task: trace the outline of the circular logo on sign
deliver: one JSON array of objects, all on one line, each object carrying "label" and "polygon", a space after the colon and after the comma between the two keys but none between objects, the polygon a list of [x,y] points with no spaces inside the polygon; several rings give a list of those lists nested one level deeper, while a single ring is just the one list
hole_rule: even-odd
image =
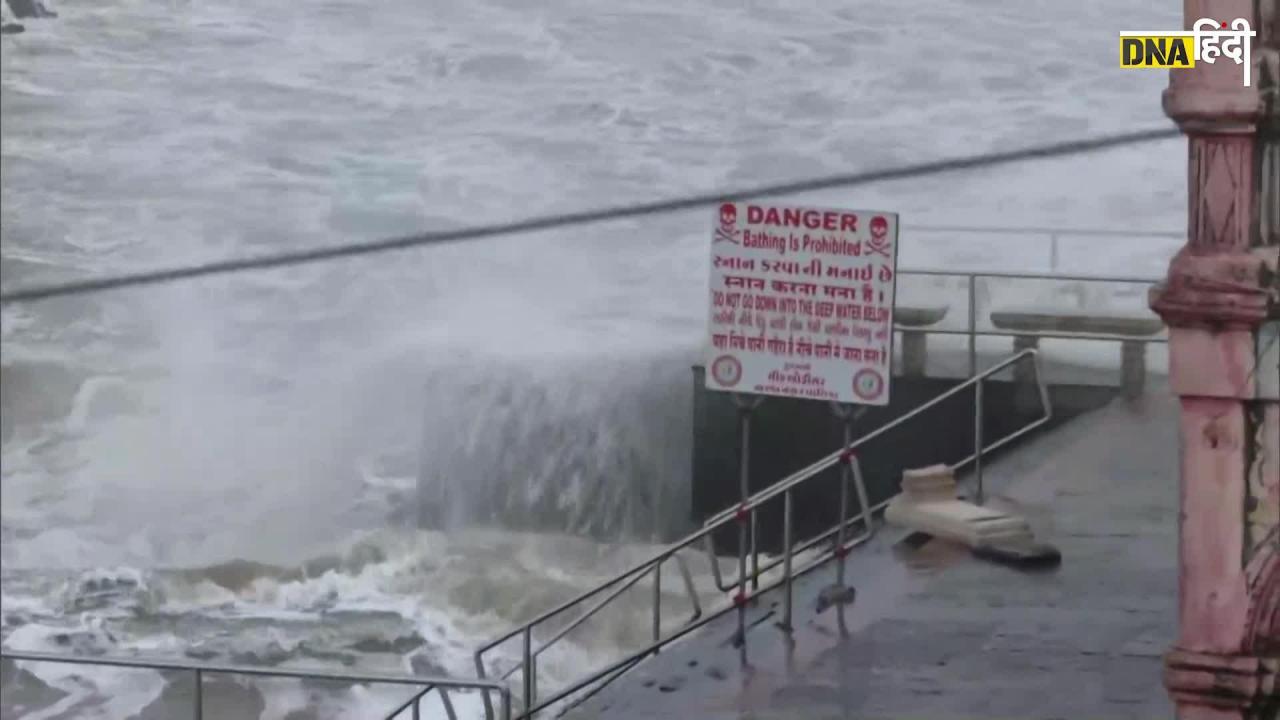
[{"label": "circular logo on sign", "polygon": [[858,371],[853,377],[852,384],[853,392],[859,397],[865,400],[875,400],[884,390],[884,379],[878,371],[869,368]]},{"label": "circular logo on sign", "polygon": [[742,378],[742,365],[735,357],[724,355],[715,359],[711,366],[711,373],[716,382],[725,387],[734,387]]}]

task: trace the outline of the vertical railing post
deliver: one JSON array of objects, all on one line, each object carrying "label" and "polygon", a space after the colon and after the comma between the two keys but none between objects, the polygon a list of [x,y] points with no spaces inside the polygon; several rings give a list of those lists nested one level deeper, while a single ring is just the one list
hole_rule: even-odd
[{"label": "vertical railing post", "polygon": [[842,421],[842,432],[844,457],[840,469],[839,504],[839,524],[837,528],[836,552],[837,558],[836,570],[837,574],[836,584],[843,588],[845,577],[845,565],[844,558],[848,518],[848,491],[852,475],[851,458],[853,439],[853,406],[848,404],[831,403],[832,412]]},{"label": "vertical railing post", "polygon": [[524,712],[526,717],[532,717],[532,710],[534,702],[534,675],[532,643],[532,625],[524,627],[523,636],[523,688]]},{"label": "vertical railing post", "polygon": [[746,599],[746,585],[747,579],[746,572],[746,524],[748,520],[745,501],[738,511],[739,534],[738,581],[737,596],[733,599],[737,607],[737,639],[745,646],[745,621]]},{"label": "vertical railing post", "polygon": [[202,720],[203,716],[203,703],[202,670],[198,668],[194,668],[193,704],[193,717],[197,720]]},{"label": "vertical railing post", "polygon": [[[849,455],[846,456],[840,470],[839,515],[839,525],[837,531],[836,554],[837,559],[836,568],[836,584],[840,587],[844,587],[845,573],[844,553],[848,515]],[[847,435],[844,447],[848,448],[849,443]],[[846,449],[846,453],[851,452]]]},{"label": "vertical railing post", "polygon": [[[735,393],[734,398],[738,407],[740,438],[740,504],[737,520],[739,524],[738,561],[738,592],[735,601],[738,611],[738,638],[745,648],[745,627],[747,568],[748,544],[753,558],[753,565],[758,571],[758,560],[756,556],[756,547],[754,511],[746,509],[750,499],[749,470],[750,433],[750,415],[760,401],[760,397],[751,397]],[[752,577],[753,588],[758,588],[758,577]]]},{"label": "vertical railing post", "polygon": [[984,421],[983,404],[983,380],[979,379],[975,384],[974,445],[975,449],[974,462],[974,469],[976,484],[976,503],[981,506],[984,502],[983,473],[983,425]]},{"label": "vertical railing post", "polygon": [[[487,690],[482,693],[483,703],[485,710],[485,716],[486,720],[494,720],[494,711],[490,694]],[[485,670],[480,652],[477,652],[474,657],[476,667],[477,677],[482,680],[486,677]]]},{"label": "vertical railing post", "polygon": [[[740,492],[741,502],[745,504],[750,499],[749,468],[750,426],[751,414],[759,402],[759,398],[746,399],[743,395],[737,395],[740,412],[741,455],[740,460]],[[751,581],[753,593],[759,588],[758,567],[757,523],[756,514],[752,511],[749,527],[744,526],[742,532],[748,534],[752,568]],[[745,572],[745,562],[739,570]]]},{"label": "vertical railing post", "polygon": [[873,530],[873,517],[870,503],[863,478],[860,464],[856,456],[850,455],[850,463],[853,475],[854,486],[857,493],[863,519],[863,533],[871,533]]},{"label": "vertical railing post", "polygon": [[1049,262],[1050,268],[1050,273],[1056,273],[1058,269],[1059,260],[1058,233],[1050,233],[1049,237],[1050,241],[1050,258]]},{"label": "vertical railing post", "polygon": [[749,476],[750,415],[753,409],[752,403],[741,396],[736,396],[738,402],[740,453],[739,477],[740,495],[740,501],[745,504],[750,497]]},{"label": "vertical railing post", "polygon": [[968,377],[972,377],[977,374],[976,341],[977,300],[976,285],[976,275],[968,274],[968,281]]},{"label": "vertical railing post", "polygon": [[412,716],[413,720],[421,720],[420,703],[420,697],[415,697],[413,701],[412,708]]},{"label": "vertical railing post", "polygon": [[457,715],[447,688],[439,686],[436,688],[440,696],[441,703],[445,711],[447,720],[457,720]]},{"label": "vertical railing post", "polygon": [[[505,688],[500,692],[502,709],[502,720],[511,720],[512,716],[512,701],[511,692]],[[486,692],[484,697],[488,698],[488,693]]]},{"label": "vertical railing post", "polygon": [[793,502],[791,489],[787,489],[784,493],[783,565],[784,585],[784,599],[783,616],[780,626],[789,633],[792,629],[793,599],[793,579],[792,575],[793,549]]}]

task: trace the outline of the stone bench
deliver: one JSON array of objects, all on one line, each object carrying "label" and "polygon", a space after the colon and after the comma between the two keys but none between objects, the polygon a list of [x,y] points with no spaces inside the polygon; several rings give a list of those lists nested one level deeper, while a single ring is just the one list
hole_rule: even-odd
[{"label": "stone bench", "polygon": [[904,376],[921,377],[925,375],[927,356],[927,335],[924,329],[941,321],[950,309],[946,306],[919,307],[895,305],[894,312],[894,327],[902,333],[902,371]]},{"label": "stone bench", "polygon": [[[990,315],[992,325],[1001,330],[1024,333],[1014,338],[1014,353],[1039,346],[1039,338],[1034,333],[1046,333],[1123,336],[1134,339],[1121,339],[1121,388],[1125,397],[1131,399],[1141,396],[1145,385],[1146,371],[1145,357],[1146,343],[1144,339],[1160,333],[1164,327],[1161,319],[1153,315],[1146,315],[1066,308],[1025,308],[992,311]],[[1032,382],[1030,366],[1020,362],[1014,369],[1015,381],[1026,383]]]}]

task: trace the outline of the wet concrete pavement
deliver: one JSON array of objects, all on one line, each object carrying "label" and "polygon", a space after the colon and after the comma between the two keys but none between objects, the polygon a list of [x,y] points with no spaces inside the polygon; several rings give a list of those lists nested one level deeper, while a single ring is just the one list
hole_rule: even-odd
[{"label": "wet concrete pavement", "polygon": [[1177,438],[1175,404],[1159,387],[1135,406],[1118,401],[1020,449],[988,469],[986,486],[994,504],[1025,512],[1038,535],[1063,551],[1061,567],[1032,573],[975,559],[966,550],[933,541],[911,548],[902,529],[886,528],[848,558],[847,576],[859,593],[854,605],[815,614],[816,596],[834,581],[835,566],[823,566],[796,582],[794,632],[791,636],[779,629],[780,593],[767,593],[746,613],[749,627],[745,648],[734,647],[735,612],[642,664],[568,714],[573,718],[841,719],[896,718],[946,719],[1115,718],[1172,718],[1172,707],[1161,684],[1161,656],[1174,638],[1176,625]]}]

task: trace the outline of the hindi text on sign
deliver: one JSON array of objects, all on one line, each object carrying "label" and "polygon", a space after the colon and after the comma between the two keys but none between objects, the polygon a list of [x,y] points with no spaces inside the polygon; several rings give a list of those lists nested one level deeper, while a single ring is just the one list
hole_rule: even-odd
[{"label": "hindi text on sign", "polygon": [[[886,404],[892,352],[892,312],[896,278],[897,219],[895,214],[749,204],[720,206],[713,227],[709,307],[708,367],[715,361],[736,371],[707,374],[709,389],[875,404]],[[741,238],[741,242],[716,241],[724,237]]]}]

